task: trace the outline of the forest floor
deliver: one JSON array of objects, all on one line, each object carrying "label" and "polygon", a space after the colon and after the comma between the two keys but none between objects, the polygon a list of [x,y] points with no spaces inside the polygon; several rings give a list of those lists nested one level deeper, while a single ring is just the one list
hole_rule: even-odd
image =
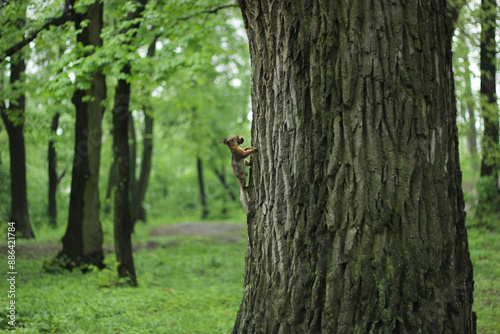
[{"label": "forest floor", "polygon": [[[37,240],[16,240],[16,295],[8,298],[9,281],[0,279],[0,291],[6,291],[0,303],[15,299],[16,311],[16,328],[8,324],[8,309],[0,309],[0,333],[71,333],[75,334],[98,333],[149,333],[186,334],[190,333],[209,334],[227,333],[231,331],[241,299],[245,251],[247,246],[246,225],[235,220],[211,222],[171,222],[167,219],[157,218],[145,224],[139,223],[132,238],[134,247],[134,260],[139,285],[131,288],[125,279],[119,279],[116,274],[117,263],[113,255],[113,223],[108,220],[103,220],[105,260],[106,268],[101,270],[94,268],[84,274],[81,270],[48,272],[43,269],[47,261],[51,261],[61,248],[60,238],[64,233],[65,227],[37,229]],[[0,244],[0,261],[8,262],[3,250],[9,247]]]},{"label": "forest floor", "polygon": [[[202,223],[185,222],[185,223],[166,225],[161,225],[153,228],[148,234],[152,237],[181,236],[210,236],[214,244],[221,244],[238,243],[241,239],[245,237],[245,226],[240,224],[216,222]],[[46,241],[33,243],[16,245],[16,253],[22,257],[34,259],[49,256],[54,256],[62,249],[62,245],[60,241]],[[156,238],[153,240],[149,240],[145,242],[138,242],[133,244],[133,251],[135,252],[142,249],[153,250],[170,246],[177,241],[168,240],[160,241]],[[104,248],[105,253],[109,254],[114,252],[114,246],[108,243]],[[0,254],[7,255],[8,247],[0,247]]]},{"label": "forest floor", "polygon": [[[105,220],[103,226],[107,268],[83,273],[79,270],[50,273],[43,270],[44,263],[51,260],[61,247],[60,239],[64,232],[64,226],[60,226],[58,230],[38,229],[37,240],[16,240],[16,269],[17,273],[15,298],[17,327],[13,329],[7,322],[7,309],[0,310],[0,332],[33,333],[146,333],[185,334],[190,333],[209,334],[230,333],[241,301],[245,253],[248,241],[245,223],[223,222],[180,223],[159,218],[146,224],[138,224],[133,236],[134,258],[139,285],[132,288],[124,281],[117,278],[116,271],[117,264],[113,257],[113,223]],[[468,217],[468,233],[470,253],[474,268],[475,289],[473,310],[477,313],[478,334],[500,334],[500,228],[487,227]],[[0,279],[0,291],[7,292],[0,299],[2,303],[8,300],[9,281]],[[5,253],[6,245],[0,243],[0,261],[8,261]]]}]

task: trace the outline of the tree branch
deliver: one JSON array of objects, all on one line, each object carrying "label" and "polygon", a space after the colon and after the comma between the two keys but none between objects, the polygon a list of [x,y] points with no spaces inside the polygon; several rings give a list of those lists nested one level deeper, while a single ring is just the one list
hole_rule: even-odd
[{"label": "tree branch", "polygon": [[185,21],[200,15],[205,14],[215,14],[219,11],[223,9],[230,8],[235,8],[239,6],[236,4],[228,4],[230,5],[225,5],[199,12],[195,14],[185,17],[179,18],[178,21]]},{"label": "tree branch", "polygon": [[[6,57],[10,57],[16,53],[36,38],[40,32],[47,29],[51,26],[59,26],[69,21],[73,20],[75,14],[73,9],[71,6],[65,5],[66,9],[61,16],[49,19],[42,27],[32,32],[29,36],[25,38],[21,41],[15,44],[3,52],[2,59],[5,59]],[[180,18],[179,17],[178,21],[185,21],[200,15],[205,14],[214,14],[223,9],[230,8],[235,8],[239,6],[236,4],[230,4],[228,5],[224,5],[211,9],[205,10],[189,16]]]},{"label": "tree branch", "polygon": [[47,29],[51,26],[59,26],[69,21],[73,20],[74,16],[74,9],[67,9],[61,16],[49,19],[42,27],[32,32],[29,36],[25,38],[21,41],[15,44],[3,52],[2,59],[5,59],[6,57],[10,57],[16,53],[36,38],[40,32]]}]

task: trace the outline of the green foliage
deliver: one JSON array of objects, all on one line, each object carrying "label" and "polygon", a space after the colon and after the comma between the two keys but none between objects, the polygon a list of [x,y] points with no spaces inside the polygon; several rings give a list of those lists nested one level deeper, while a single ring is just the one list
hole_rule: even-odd
[{"label": "green foliage", "polygon": [[[153,166],[145,206],[154,215],[184,216],[196,214],[200,209],[196,169],[196,157],[202,157],[205,168],[205,178],[211,218],[221,218],[241,214],[239,204],[230,200],[214,171],[222,171],[234,193],[238,192],[237,184],[231,179],[229,154],[218,139],[234,134],[243,135],[249,143],[249,66],[248,47],[239,11],[235,8],[227,8],[209,13],[212,9],[228,5],[228,1],[212,0],[149,1],[142,16],[133,22],[124,19],[137,5],[137,1],[104,0],[103,47],[85,47],[76,44],[77,30],[72,22],[46,29],[23,51],[28,61],[26,80],[15,85],[8,84],[8,60],[2,63],[0,99],[6,101],[22,93],[26,93],[25,133],[27,157],[28,200],[31,220],[36,230],[47,222],[47,147],[49,138],[55,141],[58,173],[63,176],[58,188],[58,224],[65,224],[69,200],[74,142],[74,109],[71,99],[75,89],[87,89],[91,83],[91,74],[100,68],[106,74],[107,88],[106,110],[104,116],[100,182],[102,199],[104,200],[109,168],[112,161],[111,138],[111,111],[114,101],[114,86],[119,79],[125,79],[132,84],[131,107],[137,135],[137,169],[141,164],[142,133],[145,112],[155,115]],[[37,30],[50,18],[58,16],[64,11],[64,1],[32,1],[12,1],[1,10],[10,16],[1,18],[5,24],[1,27],[0,52],[22,39],[22,31],[14,27],[13,22],[27,13],[23,28],[25,32]],[[56,113],[60,114],[59,128],[55,134],[50,133],[51,118]],[[83,12],[94,0],[76,1],[77,12]],[[132,75],[124,78],[121,69],[126,62],[132,65]],[[155,56],[148,56],[147,52],[152,43],[156,46]],[[0,130],[0,144],[7,143],[6,133]],[[8,154],[3,150],[3,167],[8,166]],[[136,23],[140,23],[125,34],[120,32]],[[0,204],[0,214],[9,209]]]},{"label": "green foliage", "polygon": [[[478,217],[484,217],[483,219],[491,221],[496,227],[500,227],[499,221],[500,207],[500,203],[498,203],[498,197],[497,176],[486,176],[479,178],[476,185],[477,189],[478,199],[477,213]],[[494,218],[492,222],[488,217]],[[490,225],[489,223],[486,225]]]},{"label": "green foliage", "polygon": [[95,271],[96,275],[92,277],[94,282],[98,287],[103,288],[109,288],[129,286],[131,285],[130,282],[131,279],[129,277],[123,278],[119,278],[116,274],[119,263],[115,261],[111,261],[110,263],[107,263],[107,267],[101,270],[96,267],[91,268],[91,270]]}]

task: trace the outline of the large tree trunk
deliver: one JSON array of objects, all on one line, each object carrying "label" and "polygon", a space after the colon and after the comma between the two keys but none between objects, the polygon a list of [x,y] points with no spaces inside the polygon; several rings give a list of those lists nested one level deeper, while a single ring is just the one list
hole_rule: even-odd
[{"label": "large tree trunk", "polygon": [[[104,252],[102,247],[103,235],[100,218],[99,183],[100,156],[102,132],[102,118],[104,110],[102,103],[106,96],[106,87],[105,78],[102,71],[98,70],[92,74],[91,87],[88,91],[78,89],[74,93],[72,100],[76,110],[75,129],[75,142],[70,199],[67,230],[63,238],[63,248],[59,256],[66,259],[66,267],[70,268],[85,263],[103,267]],[[85,45],[102,46],[102,41],[100,35],[102,24],[103,5],[99,2],[89,6],[87,14],[77,15],[75,26],[80,29],[82,21],[89,20],[87,24],[77,36],[77,42]],[[86,97],[91,96],[90,102]]]},{"label": "large tree trunk", "polygon": [[248,217],[249,248],[247,252],[243,296],[233,333],[469,333],[474,331],[472,308],[472,266],[469,256],[459,161],[454,90],[450,41],[446,29],[445,0],[431,0],[394,2],[350,1],[251,1],[239,0],[249,39],[252,64],[253,143],[259,150],[253,157],[250,180],[250,210]]},{"label": "large tree trunk", "polygon": [[[8,111],[2,108],[1,115],[7,131],[9,139],[10,165],[11,185],[11,202],[10,221],[15,222],[17,235],[20,238],[35,238],[30,222],[28,208],[26,173],[26,158],[24,136],[23,131],[25,118],[25,96],[22,92],[17,98],[10,102]],[[11,68],[10,83],[12,85],[18,84],[25,71],[25,62],[20,53],[13,56],[10,64]]]},{"label": "large tree trunk", "polygon": [[[49,223],[52,227],[57,225],[57,207],[56,194],[57,186],[59,182],[59,178],[57,172],[57,156],[55,148],[53,139],[50,139],[48,146],[48,213]],[[59,118],[59,113],[57,113],[52,117],[51,131],[51,135],[55,137],[58,126]]]}]

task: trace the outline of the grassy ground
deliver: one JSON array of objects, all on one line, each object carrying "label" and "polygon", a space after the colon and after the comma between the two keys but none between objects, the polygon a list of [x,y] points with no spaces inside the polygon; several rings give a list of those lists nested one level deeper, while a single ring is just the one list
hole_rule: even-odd
[{"label": "grassy ground", "polygon": [[[109,263],[110,269],[83,274],[79,271],[57,274],[48,274],[41,271],[42,260],[17,260],[18,280],[16,284],[16,297],[18,326],[16,332],[23,333],[227,333],[231,330],[241,298],[244,250],[246,246],[244,242],[233,244],[216,244],[214,239],[189,237],[185,238],[170,238],[170,246],[158,248],[154,250],[140,250],[135,254],[136,268],[139,278],[139,287],[129,287],[116,279],[115,263]],[[10,327],[7,323],[6,310],[2,307],[0,326],[4,330]],[[2,280],[1,291],[9,291],[4,280]]]},{"label": "grassy ground", "polygon": [[473,227],[468,229],[469,248],[473,264],[475,285],[473,310],[477,313],[477,327],[478,333],[489,334],[496,334],[500,333],[500,230],[492,231],[486,228]]},{"label": "grassy ground", "polygon": [[[18,324],[16,333],[204,333],[230,333],[241,298],[244,257],[246,238],[237,243],[221,244],[216,237],[157,237],[156,240],[168,245],[159,248],[139,250],[135,255],[139,287],[128,287],[116,279],[112,254],[107,256],[110,269],[83,274],[77,270],[71,273],[48,274],[41,271],[43,259],[17,259],[16,308]],[[474,308],[478,316],[478,333],[491,334],[500,333],[500,243],[500,232],[476,227],[469,229],[470,250],[474,265],[475,287],[475,301]],[[8,287],[6,279],[1,279],[0,284],[2,307],[0,311],[0,331],[8,331],[6,303]],[[135,237],[136,241],[148,240],[146,227]],[[6,268],[7,259],[1,255],[2,268]]]}]

